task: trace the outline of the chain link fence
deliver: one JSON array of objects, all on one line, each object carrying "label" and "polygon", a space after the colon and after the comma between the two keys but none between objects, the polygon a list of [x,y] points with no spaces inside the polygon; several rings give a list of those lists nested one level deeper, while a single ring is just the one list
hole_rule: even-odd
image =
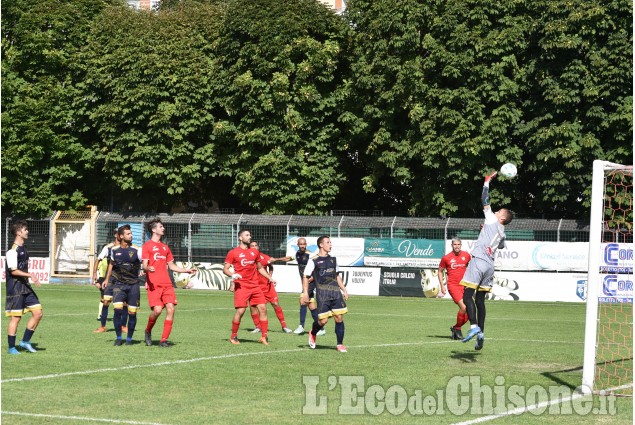
[{"label": "chain link fence", "polygon": [[[242,229],[249,229],[254,240],[258,240],[262,251],[274,257],[283,257],[286,253],[287,237],[327,235],[333,237],[437,239],[450,239],[456,236],[465,239],[477,239],[483,218],[418,218],[375,216],[316,216],[282,215],[276,216],[241,214],[124,214],[99,212],[95,224],[95,253],[112,240],[114,230],[123,224],[132,224],[135,243],[144,243],[150,237],[144,224],[154,217],[160,217],[166,228],[164,240],[170,247],[176,259],[201,262],[222,262],[230,249],[236,246],[238,232]],[[508,240],[564,242],[589,242],[589,221],[534,219],[515,219],[506,229]],[[47,219],[28,220],[30,233],[26,246],[31,257],[49,257],[51,250],[51,222],[55,214]],[[13,241],[11,230],[12,218],[4,218],[3,227],[2,256],[10,248]]]},{"label": "chain link fence", "polygon": [[[222,262],[229,250],[237,245],[237,234],[242,229],[250,229],[253,240],[258,240],[262,251],[274,257],[283,257],[286,253],[287,237],[328,235],[334,237],[379,238],[448,239],[458,236],[464,239],[476,239],[484,219],[448,218],[412,218],[402,217],[310,216],[288,215],[273,216],[241,214],[172,214],[144,215],[107,213],[101,212],[96,220],[96,249],[111,241],[113,230],[123,223],[146,223],[155,216],[159,216],[167,228],[163,241],[169,245],[176,259],[201,262]],[[589,222],[570,220],[517,219],[505,228],[509,240],[565,242],[588,242]],[[144,243],[151,236],[143,226],[141,238]]]}]

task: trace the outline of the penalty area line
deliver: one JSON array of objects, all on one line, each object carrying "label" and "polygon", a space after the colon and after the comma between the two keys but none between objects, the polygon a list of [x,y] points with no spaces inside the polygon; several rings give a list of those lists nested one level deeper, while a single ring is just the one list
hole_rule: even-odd
[{"label": "penalty area line", "polygon": [[121,424],[142,425],[168,425],[152,422],[145,422],[129,420],[123,420],[100,418],[84,417],[74,416],[56,415],[46,414],[28,413],[22,412],[0,411],[0,414],[5,415],[9,415],[27,417],[70,420],[75,420],[93,422],[101,422]]},{"label": "penalty area line", "polygon": [[[454,423],[451,425],[470,425],[487,422],[500,418],[512,415],[518,415],[527,412],[549,407],[554,405],[576,400],[583,397],[592,397],[592,395],[588,394],[577,393],[570,396],[547,401],[523,407],[518,407],[518,408],[497,414],[490,415],[462,422]],[[606,392],[609,393],[613,391],[629,388],[633,386],[633,383],[629,384],[607,389]]]}]

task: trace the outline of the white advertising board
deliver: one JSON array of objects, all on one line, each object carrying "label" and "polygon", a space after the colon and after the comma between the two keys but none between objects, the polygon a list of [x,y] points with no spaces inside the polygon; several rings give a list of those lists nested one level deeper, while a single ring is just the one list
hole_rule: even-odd
[{"label": "white advertising board", "polygon": [[[36,273],[41,283],[47,284],[50,283],[50,274],[51,264],[49,258],[38,258],[34,257],[29,259],[29,264],[28,268],[30,273]],[[2,273],[2,282],[6,282],[6,260],[3,255],[0,259],[0,265]]]},{"label": "white advertising board", "polygon": [[[588,268],[588,256],[589,246],[588,242],[546,242],[524,241],[506,241],[506,248],[497,250],[495,260],[496,269],[509,270],[536,271],[574,271],[585,272]],[[463,240],[463,249],[470,252],[474,246],[475,240]],[[446,253],[451,251],[451,241],[447,241],[446,246]]]},{"label": "white advertising board", "polygon": [[[332,249],[330,255],[337,258],[337,262],[340,267],[345,266],[364,266],[364,238],[345,238],[331,237]],[[288,237],[286,251],[286,255],[294,257],[298,250],[297,243],[298,237]],[[305,237],[307,244],[307,251],[311,254],[317,254],[319,250],[317,246],[317,237]]]}]

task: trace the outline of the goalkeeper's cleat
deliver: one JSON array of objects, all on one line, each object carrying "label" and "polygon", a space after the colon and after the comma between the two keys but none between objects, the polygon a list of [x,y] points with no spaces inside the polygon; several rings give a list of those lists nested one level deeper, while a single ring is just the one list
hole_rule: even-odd
[{"label": "goalkeeper's cleat", "polygon": [[481,331],[480,327],[476,326],[476,327],[470,329],[470,330],[467,335],[462,341],[464,343],[469,341],[470,340],[479,333],[481,332]]},{"label": "goalkeeper's cleat", "polygon": [[37,350],[33,348],[30,342],[26,341],[20,341],[19,344],[20,347],[30,352],[30,353],[34,353],[38,351]]},{"label": "goalkeeper's cleat", "polygon": [[10,347],[8,350],[8,354],[14,355],[18,355],[21,354],[17,349],[16,347]]},{"label": "goalkeeper's cleat", "polygon": [[284,333],[291,333],[294,331],[290,329],[291,328],[283,327],[282,329]]},{"label": "goalkeeper's cleat", "polygon": [[230,338],[230,342],[235,345],[239,345],[240,343],[239,338],[238,340],[237,336],[234,336]]},{"label": "goalkeeper's cleat", "polygon": [[299,335],[303,333],[304,333],[304,327],[301,325],[299,325],[294,331],[294,333]]},{"label": "goalkeeper's cleat", "polygon": [[130,346],[133,345],[133,341],[130,339],[126,339],[125,344],[126,346]]},{"label": "goalkeeper's cleat", "polygon": [[308,342],[309,346],[311,349],[315,349],[316,347],[316,336],[313,335],[312,332],[309,332],[309,338]]},{"label": "goalkeeper's cleat", "polygon": [[479,333],[478,333],[475,346],[475,350],[480,350],[483,348],[484,342],[484,334],[485,333],[481,332]]},{"label": "goalkeeper's cleat", "polygon": [[263,344],[263,345],[267,346],[269,345],[268,338],[268,337],[263,336],[259,339],[259,343]]},{"label": "goalkeeper's cleat", "polygon": [[261,329],[257,327],[254,329],[249,333],[261,333]]},{"label": "goalkeeper's cleat", "polygon": [[337,351],[342,353],[346,353],[347,351],[347,350],[346,346],[342,344],[338,344],[337,347]]},{"label": "goalkeeper's cleat", "polygon": [[102,333],[106,332],[106,327],[104,326],[102,326],[98,328],[93,331],[93,333]]},{"label": "goalkeeper's cleat", "polygon": [[324,328],[320,329],[317,333],[316,336],[322,336],[326,335],[326,330]]},{"label": "goalkeeper's cleat", "polygon": [[146,346],[152,346],[152,343],[151,332],[145,331],[145,335],[144,339]]},{"label": "goalkeeper's cleat", "polygon": [[123,345],[123,340],[121,339],[116,339],[114,342],[114,346],[119,346]]}]

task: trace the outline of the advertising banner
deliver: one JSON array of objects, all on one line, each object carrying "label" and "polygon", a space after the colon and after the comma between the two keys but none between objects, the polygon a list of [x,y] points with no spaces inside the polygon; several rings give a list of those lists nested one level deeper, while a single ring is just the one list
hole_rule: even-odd
[{"label": "advertising banner", "polygon": [[[223,264],[175,262],[179,267],[190,268],[197,268],[198,273],[192,276],[187,273],[174,273],[174,279],[177,288],[195,289],[228,290],[232,280],[223,274]],[[347,289],[349,295],[371,295],[375,296],[379,294],[380,268],[339,267],[343,282]],[[287,265],[274,263],[273,278],[276,282],[276,291],[282,293],[295,293],[299,294],[303,291],[297,265]]]},{"label": "advertising banner", "polygon": [[612,303],[633,302],[633,244],[617,243],[606,243],[601,245],[601,250],[600,273],[607,273],[599,275],[600,281],[599,302],[604,303]]},{"label": "advertising banner", "polygon": [[408,269],[400,268],[381,268],[381,280],[379,290],[379,295],[384,296],[423,297],[422,282],[422,276],[423,270]]},{"label": "advertising banner", "polygon": [[[588,242],[546,242],[524,241],[506,241],[506,248],[497,250],[495,258],[495,265],[496,269],[527,271],[574,271],[583,272],[588,270],[588,254],[589,246]],[[463,249],[471,253],[475,240],[463,240]],[[449,253],[451,249],[451,241],[447,241],[445,249]]]},{"label": "advertising banner", "polygon": [[380,239],[365,239],[364,244],[364,265],[369,266],[402,267],[425,268],[433,268],[438,267],[440,259],[444,254],[444,240],[416,239],[396,239],[382,238]]},{"label": "advertising banner", "polygon": [[[29,259],[29,266],[28,264],[29,273],[35,273],[39,279],[41,284],[46,284],[50,283],[50,274],[51,264],[49,258],[38,258],[34,257]],[[3,255],[0,259],[0,264],[2,276],[2,282],[6,282],[6,259]]]},{"label": "advertising banner", "polygon": [[[337,258],[338,266],[364,266],[364,238],[345,238],[331,237],[332,249],[330,255]],[[294,257],[298,250],[297,243],[298,237],[288,237],[287,242],[286,255]],[[307,251],[312,255],[317,254],[319,250],[317,244],[318,237],[304,237],[307,242]],[[292,265],[297,263],[291,262]]]}]

